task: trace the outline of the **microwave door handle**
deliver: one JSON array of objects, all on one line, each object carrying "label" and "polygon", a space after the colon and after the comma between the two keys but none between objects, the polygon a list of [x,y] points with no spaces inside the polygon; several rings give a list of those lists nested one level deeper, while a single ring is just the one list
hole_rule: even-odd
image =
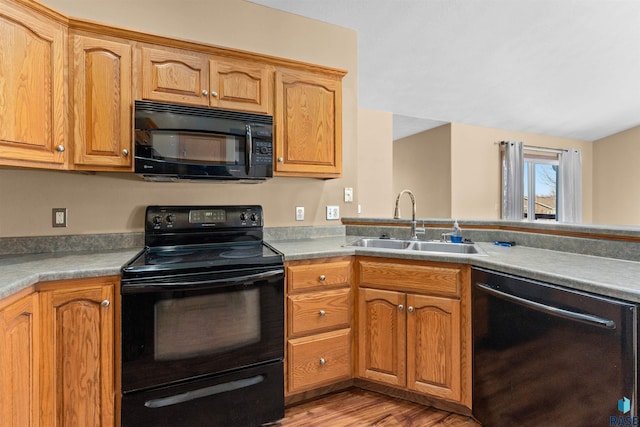
[{"label": "microwave door handle", "polygon": [[246,154],[245,152],[246,168],[246,173],[249,177],[251,172],[252,158],[253,145],[252,136],[251,125],[247,124],[246,127],[246,142],[245,146]]}]

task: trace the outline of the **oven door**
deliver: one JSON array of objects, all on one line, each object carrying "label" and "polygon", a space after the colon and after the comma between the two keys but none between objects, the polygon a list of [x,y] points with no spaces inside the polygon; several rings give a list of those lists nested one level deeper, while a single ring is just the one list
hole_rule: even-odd
[{"label": "oven door", "polygon": [[282,359],[284,355],[284,269],[271,267],[229,272],[213,272],[130,281],[122,278],[122,393],[156,387]]}]

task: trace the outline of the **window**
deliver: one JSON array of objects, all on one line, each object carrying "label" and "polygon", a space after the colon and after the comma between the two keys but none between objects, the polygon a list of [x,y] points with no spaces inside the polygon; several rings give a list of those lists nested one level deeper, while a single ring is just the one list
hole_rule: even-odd
[{"label": "window", "polygon": [[503,153],[502,158],[502,218],[510,220],[552,220],[577,223],[582,222],[582,189],[581,156],[579,149],[553,149],[524,146],[522,142],[507,141],[500,144]]},{"label": "window", "polygon": [[525,148],[524,159],[524,174],[523,178],[524,186],[524,218],[539,220],[556,220],[557,216],[558,172],[559,163],[557,154],[548,156],[544,156],[533,154],[528,154]]}]

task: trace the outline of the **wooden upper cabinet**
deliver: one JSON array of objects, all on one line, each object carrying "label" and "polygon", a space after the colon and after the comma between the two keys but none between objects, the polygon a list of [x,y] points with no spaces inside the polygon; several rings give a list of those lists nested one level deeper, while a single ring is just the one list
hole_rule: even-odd
[{"label": "wooden upper cabinet", "polygon": [[34,427],[39,426],[39,396],[38,335],[39,327],[38,322],[37,295],[35,293],[24,297],[0,310],[0,418],[2,426],[13,427]]},{"label": "wooden upper cabinet", "polygon": [[214,107],[266,114],[271,114],[273,109],[272,95],[273,85],[272,80],[273,68],[263,63],[254,62],[228,58],[212,58],[210,62],[210,105]]},{"label": "wooden upper cabinet", "polygon": [[209,106],[209,56],[204,54],[176,49],[142,46],[141,50],[142,62],[142,97],[146,99],[164,102],[188,104],[202,106]]},{"label": "wooden upper cabinet", "polygon": [[65,96],[64,91],[66,39],[66,29],[62,24],[45,16],[37,15],[20,6],[3,1],[0,5],[0,38],[2,45],[0,56],[0,164],[34,166],[45,168],[63,168],[68,158],[65,143]]},{"label": "wooden upper cabinet", "polygon": [[74,163],[77,169],[98,167],[102,170],[115,170],[130,169],[132,162],[132,88],[131,84],[132,66],[132,53],[130,44],[126,41],[115,41],[72,34],[73,57],[72,80],[72,99],[74,158]]},{"label": "wooden upper cabinet", "polygon": [[265,114],[270,114],[273,109],[272,84],[273,67],[265,63],[255,61],[213,56],[204,53],[158,46],[141,46],[142,66],[142,98],[151,100],[235,110]]},{"label": "wooden upper cabinet", "polygon": [[287,176],[302,176],[328,178],[341,176],[342,166],[342,78],[311,71],[277,68],[275,76],[275,152],[274,175]]}]

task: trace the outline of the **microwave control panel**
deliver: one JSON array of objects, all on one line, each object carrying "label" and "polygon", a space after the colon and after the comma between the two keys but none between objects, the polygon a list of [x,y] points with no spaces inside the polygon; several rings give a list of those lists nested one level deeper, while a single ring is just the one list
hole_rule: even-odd
[{"label": "microwave control panel", "polygon": [[273,160],[273,156],[272,141],[265,141],[255,140],[254,143],[254,164],[271,164]]}]

